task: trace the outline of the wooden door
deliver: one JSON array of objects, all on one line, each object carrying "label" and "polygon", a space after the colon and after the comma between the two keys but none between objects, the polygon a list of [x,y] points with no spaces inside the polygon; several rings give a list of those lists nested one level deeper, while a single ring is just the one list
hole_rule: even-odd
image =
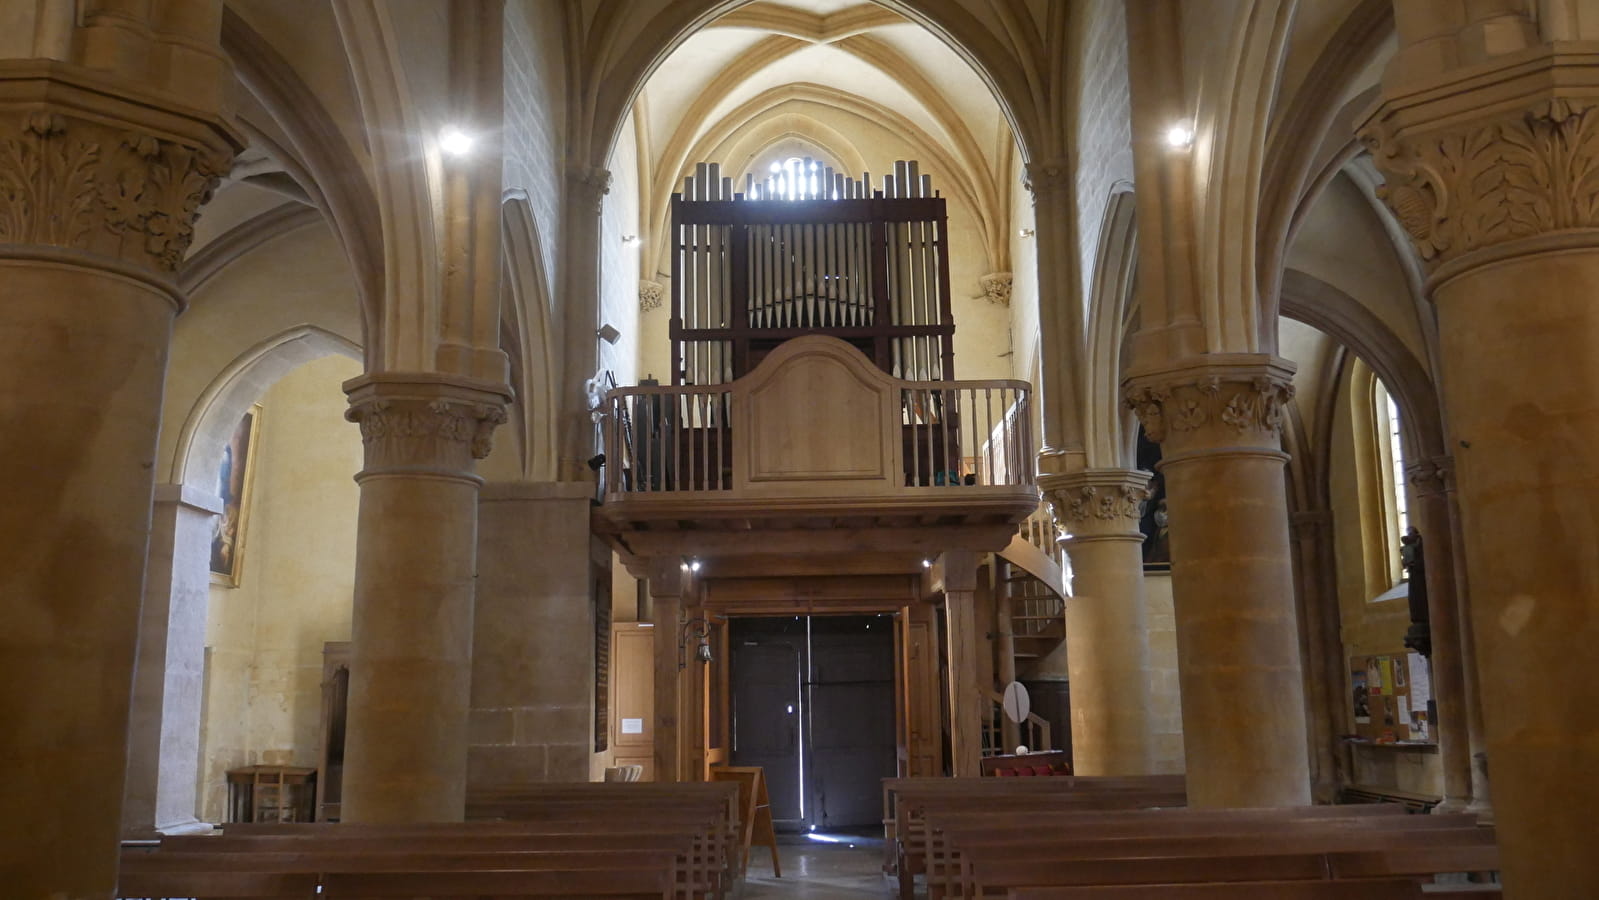
[{"label": "wooden door", "polygon": [[796,827],[803,817],[800,780],[802,647],[786,640],[739,640],[733,650],[733,765],[738,766],[758,766],[765,770],[774,821]]},{"label": "wooden door", "polygon": [[881,779],[895,775],[894,693],[895,689],[893,622],[888,616],[853,616],[813,618],[807,711],[806,782],[808,787],[811,825],[826,830],[876,825],[882,820]]}]

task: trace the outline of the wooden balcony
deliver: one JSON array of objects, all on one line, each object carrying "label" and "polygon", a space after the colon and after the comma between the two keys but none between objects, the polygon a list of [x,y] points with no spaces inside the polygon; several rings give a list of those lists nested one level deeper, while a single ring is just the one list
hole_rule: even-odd
[{"label": "wooden balcony", "polygon": [[747,376],[722,386],[635,386],[612,391],[605,400],[606,463],[602,506],[596,511],[595,526],[639,556],[784,552],[761,533],[780,531],[787,542],[800,541],[806,553],[934,553],[953,547],[996,550],[1004,547],[1039,503],[1034,483],[1029,385],[1015,380],[908,382],[879,371],[859,350],[834,337],[808,336],[785,342]]}]

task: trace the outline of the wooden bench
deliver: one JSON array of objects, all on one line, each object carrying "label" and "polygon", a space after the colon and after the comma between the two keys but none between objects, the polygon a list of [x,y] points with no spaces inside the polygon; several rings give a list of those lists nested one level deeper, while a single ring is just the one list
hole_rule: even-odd
[{"label": "wooden bench", "polygon": [[477,797],[477,814],[495,816],[495,821],[405,824],[229,825],[221,836],[167,837],[154,848],[129,848],[124,851],[124,868],[131,885],[150,896],[220,897],[436,896],[721,898],[731,886],[738,810],[736,785],[570,784],[499,788]]},{"label": "wooden bench", "polygon": [[1333,882],[1287,881],[1213,884],[1180,884],[1011,889],[1007,900],[1423,900],[1424,896],[1419,885],[1409,880],[1365,881],[1357,884]]},{"label": "wooden bench", "polygon": [[[1481,829],[1398,830],[1374,838],[1358,829],[1312,831],[1302,839],[1278,822],[1236,840],[1179,839],[1162,846],[1159,838],[1147,839],[1143,847],[1091,848],[1084,842],[1038,851],[1019,859],[981,852],[966,852],[958,892],[962,897],[999,897],[1016,888],[1227,882],[1407,880],[1430,881],[1437,873],[1495,871],[1499,860],[1491,833]],[[1384,844],[1380,850],[1361,845],[1374,842]]]},{"label": "wooden bench", "polygon": [[1268,841],[1279,851],[1322,851],[1333,847],[1380,848],[1396,834],[1403,834],[1412,844],[1437,846],[1492,842],[1492,835],[1479,833],[1474,815],[1414,817],[1398,814],[1347,812],[1341,807],[1308,807],[1296,809],[1238,810],[1163,810],[1121,815],[1049,814],[1034,816],[1025,825],[1010,817],[971,813],[944,815],[929,813],[926,869],[930,893],[956,890],[960,881],[970,882],[967,859],[976,855],[991,861],[1022,860],[1046,857],[1064,862],[1079,859],[1158,855],[1171,848],[1183,848],[1184,854],[1248,852]]},{"label": "wooden bench", "polygon": [[1183,776],[1144,776],[1108,777],[1058,776],[1032,779],[989,778],[897,778],[884,780],[885,828],[890,857],[885,867],[898,874],[901,898],[908,900],[914,896],[914,877],[922,871],[925,857],[925,830],[922,814],[926,808],[973,808],[1000,809],[1015,814],[1025,811],[1048,809],[1129,809],[1184,804]]}]

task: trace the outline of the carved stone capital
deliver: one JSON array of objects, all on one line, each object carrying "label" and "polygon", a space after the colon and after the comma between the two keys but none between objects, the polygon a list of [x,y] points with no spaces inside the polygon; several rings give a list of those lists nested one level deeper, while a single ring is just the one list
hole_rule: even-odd
[{"label": "carved stone capital", "polygon": [[221,120],[209,120],[109,95],[71,67],[35,61],[0,65],[0,242],[6,255],[71,252],[91,254],[166,277],[179,267],[193,238],[196,217],[243,143]]},{"label": "carved stone capital", "polygon": [[1454,462],[1452,456],[1438,456],[1412,463],[1408,463],[1405,467],[1406,480],[1412,485],[1418,497],[1440,496],[1454,490]]},{"label": "carved stone capital", "polygon": [[662,307],[665,296],[665,287],[661,283],[647,280],[640,280],[638,290],[640,310],[643,312]]},{"label": "carved stone capital", "polygon": [[507,420],[506,408],[511,399],[509,387],[457,377],[426,373],[388,373],[362,376],[344,384],[351,403],[345,418],[360,425],[365,452],[365,466],[360,476],[404,474],[480,481],[472,472],[475,460],[485,458],[491,450],[493,429]]},{"label": "carved stone capital", "polygon": [[566,177],[568,184],[568,190],[572,191],[577,200],[597,216],[602,212],[603,197],[609,192],[612,179],[612,173],[606,169],[573,163],[566,166]]},{"label": "carved stone capital", "polygon": [[1359,133],[1387,182],[1377,193],[1405,229],[1429,270],[1455,269],[1451,262],[1484,250],[1489,258],[1513,253],[1528,239],[1548,237],[1599,243],[1599,89],[1599,54],[1550,54],[1530,60],[1522,57],[1449,86],[1432,86],[1407,93],[1390,93]]},{"label": "carved stone capital", "polygon": [[1039,489],[1049,504],[1056,523],[1068,540],[1118,538],[1141,541],[1143,536],[1138,527],[1150,494],[1151,473],[1139,470],[1117,469],[1089,469],[1070,474],[1039,476]]},{"label": "carved stone capital", "polygon": [[1075,170],[1068,160],[1051,160],[1026,164],[1024,176],[1024,184],[1031,193],[1036,203],[1047,197],[1064,195],[1075,183]]},{"label": "carved stone capital", "polygon": [[997,272],[980,276],[979,284],[983,291],[983,296],[991,303],[1004,306],[1009,306],[1011,298],[1013,282],[1013,274],[1009,272]]},{"label": "carved stone capital", "polygon": [[1279,448],[1285,406],[1294,395],[1292,363],[1268,355],[1216,355],[1171,368],[1132,375],[1124,382],[1125,404],[1137,414],[1150,439],[1168,446],[1167,453],[1203,448],[1252,447]]}]

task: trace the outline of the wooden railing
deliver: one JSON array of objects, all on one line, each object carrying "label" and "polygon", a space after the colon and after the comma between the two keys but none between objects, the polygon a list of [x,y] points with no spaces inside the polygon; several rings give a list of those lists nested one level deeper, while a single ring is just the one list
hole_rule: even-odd
[{"label": "wooden railing", "polygon": [[[888,428],[899,431],[882,437],[896,452],[905,488],[973,486],[1020,486],[1034,484],[1029,385],[1017,380],[914,382],[899,382],[897,416],[890,411]],[[719,492],[733,490],[739,482],[736,467],[745,463],[738,450],[740,439],[733,413],[741,382],[722,385],[698,386],[649,385],[614,389],[607,394],[601,408],[605,440],[605,492],[610,496],[673,492]],[[745,412],[741,423],[761,415],[761,427],[781,433],[785,410],[765,408]],[[832,425],[842,434],[860,423],[842,419]],[[821,396],[806,401],[826,407],[830,398]]]},{"label": "wooden railing", "polygon": [[[979,707],[985,712],[981,723],[982,745],[982,757],[1014,753],[1016,746],[1005,746],[1005,716],[1002,697],[998,692],[979,685],[976,689],[983,700]],[[1050,722],[1031,711],[1019,727],[1019,742],[1034,753],[1052,750]]]}]

